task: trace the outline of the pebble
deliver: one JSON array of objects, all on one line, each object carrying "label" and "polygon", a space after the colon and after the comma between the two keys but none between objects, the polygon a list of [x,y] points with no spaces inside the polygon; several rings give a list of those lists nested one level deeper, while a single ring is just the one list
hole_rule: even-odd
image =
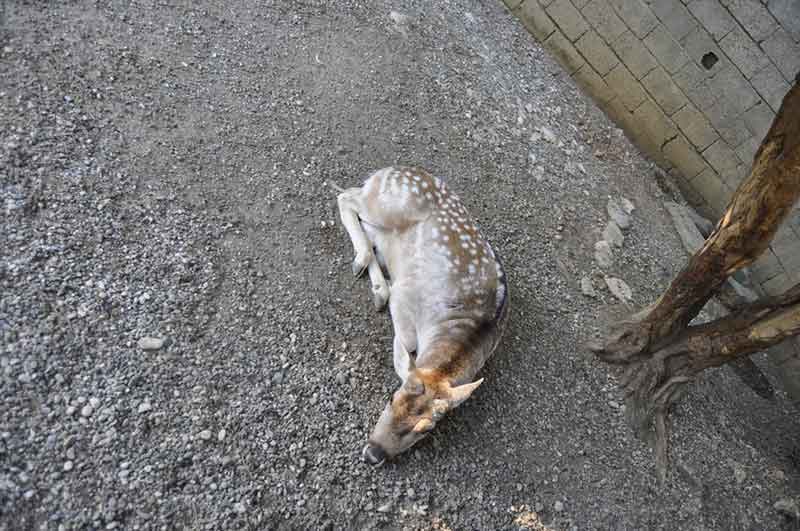
[{"label": "pebble", "polygon": [[740,465],[734,465],[734,478],[737,485],[741,485],[746,479],[747,475],[745,469]]},{"label": "pebble", "polygon": [[143,401],[138,407],[137,412],[140,414],[148,412],[152,410],[152,407],[150,403],[146,401]]},{"label": "pebble", "polygon": [[89,404],[86,404],[81,410],[81,416],[87,418],[91,416],[94,412],[94,408]]},{"label": "pebble", "polygon": [[613,264],[613,257],[610,245],[604,239],[595,243],[595,251],[594,256],[596,261],[600,267],[605,269],[611,267]]},{"label": "pebble", "polygon": [[25,500],[29,500],[34,497],[35,493],[35,491],[33,490],[27,490],[23,495],[23,496]]},{"label": "pebble", "polygon": [[199,433],[199,437],[203,440],[207,441],[211,439],[212,437],[212,432],[209,430],[204,430]]},{"label": "pebble", "polygon": [[556,501],[554,504],[554,508],[555,512],[559,513],[563,512],[564,508],[564,506],[562,502],[560,501]]},{"label": "pebble", "polygon": [[408,15],[395,11],[390,11],[389,16],[394,23],[398,25],[403,25],[407,24],[409,19]]},{"label": "pebble", "polygon": [[617,224],[614,220],[609,220],[605,228],[602,233],[603,239],[607,241],[615,247],[620,248],[623,246],[624,236],[621,230]]},{"label": "pebble", "polygon": [[377,512],[385,513],[389,512],[392,506],[392,502],[390,501],[382,505],[377,508]]},{"label": "pebble", "polygon": [[244,504],[240,502],[236,502],[238,503],[235,503],[233,508],[236,513],[239,514],[243,514],[246,512],[246,508]]},{"label": "pebble", "polygon": [[339,372],[335,377],[336,382],[340,385],[345,385],[347,382],[347,377],[345,373],[341,372]]},{"label": "pebble", "polygon": [[630,228],[631,222],[630,217],[615,199],[609,199],[607,206],[607,212],[609,216],[622,230],[626,230]]},{"label": "pebble", "polygon": [[585,296],[594,298],[598,295],[591,281],[588,277],[582,277],[580,281],[580,287],[582,292]]},{"label": "pebble", "polygon": [[218,433],[217,437],[218,441],[223,442],[226,437],[226,435],[227,433],[225,429],[221,429]]},{"label": "pebble", "polygon": [[621,205],[623,209],[627,214],[631,214],[635,209],[634,205],[631,201],[624,197],[621,197],[620,200]]},{"label": "pebble", "polygon": [[785,498],[776,502],[773,506],[774,509],[783,514],[791,518],[798,520],[800,520],[800,508],[797,502],[789,498]]},{"label": "pebble", "polygon": [[71,461],[65,461],[63,465],[63,469],[66,473],[67,472],[71,471],[74,467],[74,463]]},{"label": "pebble", "polygon": [[550,129],[544,126],[539,126],[538,130],[546,141],[550,143],[557,143],[557,138],[554,132]]},{"label": "pebble", "polygon": [[72,406],[68,406],[65,411],[65,414],[68,416],[73,416],[76,411],[76,407]]},{"label": "pebble", "polygon": [[164,339],[160,338],[148,337],[143,337],[138,340],[137,344],[140,349],[147,351],[158,350],[162,348],[164,344]]},{"label": "pebble", "polygon": [[613,277],[606,276],[604,279],[609,291],[616,297],[625,302],[629,302],[632,298],[632,290],[623,280]]}]

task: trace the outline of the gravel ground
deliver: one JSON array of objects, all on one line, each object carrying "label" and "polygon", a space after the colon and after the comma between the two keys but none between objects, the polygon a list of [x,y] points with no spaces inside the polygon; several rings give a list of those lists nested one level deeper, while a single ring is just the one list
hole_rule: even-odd
[{"label": "gravel ground", "polygon": [[[795,530],[796,525],[772,506],[800,492],[800,420],[781,392],[769,402],[745,387],[727,367],[708,373],[675,409],[671,475],[662,487],[655,478],[651,451],[625,426],[616,369],[595,361],[581,345],[609,319],[655,298],[686,259],[662,203],[670,194],[648,163],[496,1],[297,1],[183,2],[31,2],[5,1],[0,40],[0,189],[3,213],[0,274],[0,529],[550,529]],[[389,319],[373,311],[366,282],[351,278],[352,249],[339,223],[329,180],[353,186],[374,169],[397,163],[420,164],[443,178],[460,194],[504,259],[512,287],[510,329],[475,396],[405,458],[375,471],[361,462],[359,450],[397,380],[392,371]],[[607,271],[631,285],[634,301],[621,304],[608,292],[593,247],[605,225],[607,200],[624,196],[635,204],[633,223]],[[581,294],[582,276],[594,283],[596,298]]]}]

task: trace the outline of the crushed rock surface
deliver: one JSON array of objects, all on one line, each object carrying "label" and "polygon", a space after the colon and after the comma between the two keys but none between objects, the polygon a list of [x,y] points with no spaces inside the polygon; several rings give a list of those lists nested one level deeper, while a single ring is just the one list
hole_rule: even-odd
[{"label": "crushed rock surface", "polygon": [[[497,1],[201,2],[7,2],[0,14],[0,170],[0,401],[0,529],[530,529],[787,529],[791,522],[773,505],[800,492],[800,420],[781,394],[774,403],[758,398],[725,367],[702,376],[674,410],[670,477],[659,486],[650,449],[625,423],[617,369],[594,360],[583,346],[605,323],[655,299],[686,260],[662,201],[671,195],[647,162]],[[366,281],[354,282],[349,270],[353,251],[338,221],[331,181],[353,187],[375,169],[394,164],[422,164],[456,189],[502,256],[510,279],[512,308],[508,332],[476,395],[404,458],[375,471],[361,462],[359,449],[397,383],[391,364],[391,328],[387,315],[373,312]],[[594,264],[593,249],[608,221],[606,203],[624,197],[636,204],[621,248],[606,271]],[[632,303],[618,302],[603,284],[605,275],[623,279],[632,290]],[[584,276],[598,297],[582,295]]]}]

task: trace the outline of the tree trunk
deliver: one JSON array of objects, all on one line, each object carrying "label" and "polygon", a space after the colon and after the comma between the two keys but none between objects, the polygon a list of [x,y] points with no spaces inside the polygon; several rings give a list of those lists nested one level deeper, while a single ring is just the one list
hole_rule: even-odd
[{"label": "tree trunk", "polygon": [[688,381],[704,370],[764,349],[800,332],[800,283],[780,297],[755,302],[717,321],[695,326],[688,326],[731,274],[753,262],[764,251],[800,195],[800,84],[796,81],[786,95],[771,127],[756,153],[750,175],[738,188],[713,232],[658,300],[628,321],[618,324],[602,342],[589,345],[602,360],[628,366],[622,381],[626,391],[628,420],[644,434],[654,427],[657,473],[664,480],[667,463],[667,432],[666,413]]},{"label": "tree trunk", "polygon": [[764,300],[748,305],[735,313],[713,322],[687,328],[672,342],[656,352],[649,358],[631,363],[622,380],[627,396],[626,412],[629,423],[636,428],[641,436],[646,436],[653,422],[655,427],[655,444],[657,471],[662,480],[666,475],[667,455],[666,414],[669,407],[679,396],[685,385],[695,376],[708,368],[720,366],[739,358],[767,348],[800,333],[800,283],[781,296]]},{"label": "tree trunk", "polygon": [[652,352],[688,326],[730,275],[740,268],[751,264],[769,245],[772,238],[800,195],[800,85],[796,81],[783,101],[775,120],[755,156],[750,176],[739,186],[714,231],[655,304],[638,319],[620,324],[602,345],[595,345],[591,347],[601,358],[611,363],[625,363]]}]

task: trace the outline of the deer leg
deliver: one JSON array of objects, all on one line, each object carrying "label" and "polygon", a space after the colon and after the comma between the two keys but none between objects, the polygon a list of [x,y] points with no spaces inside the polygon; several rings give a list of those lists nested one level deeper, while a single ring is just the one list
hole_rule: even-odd
[{"label": "deer leg", "polygon": [[416,329],[412,314],[406,310],[401,297],[393,297],[390,304],[390,309],[395,336],[394,337],[394,347],[393,362],[396,373],[405,382],[410,365],[411,367],[410,353],[417,351],[417,344]]},{"label": "deer leg", "polygon": [[337,197],[337,201],[341,220],[351,240],[356,255],[352,265],[353,274],[358,277],[362,275],[368,268],[370,263],[374,261],[374,256],[372,250],[372,245],[365,233],[358,217],[359,203],[358,197],[361,192],[361,188],[352,188],[340,193]]},{"label": "deer leg", "polygon": [[361,276],[366,269],[370,278],[373,295],[373,302],[377,310],[382,310],[386,305],[389,299],[389,288],[373,251],[374,242],[367,236],[358,215],[361,206],[360,199],[361,188],[352,188],[339,195],[337,199],[342,222],[350,237],[356,254],[352,268],[354,275]]}]

